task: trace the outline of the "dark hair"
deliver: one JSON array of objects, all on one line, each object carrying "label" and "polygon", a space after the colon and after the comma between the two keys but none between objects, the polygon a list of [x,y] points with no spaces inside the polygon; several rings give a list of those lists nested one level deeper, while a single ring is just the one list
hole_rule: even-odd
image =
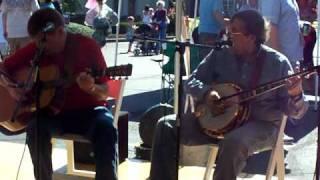
[{"label": "dark hair", "polygon": [[197,44],[199,43],[199,30],[198,32],[199,27],[198,26],[195,28],[194,29],[192,32],[192,38],[194,43]]},{"label": "dark hair", "polygon": [[53,9],[49,8],[46,8],[35,11],[34,13],[33,13],[28,22],[28,32],[31,37],[33,37],[43,30],[42,29],[49,23],[53,23],[55,30],[57,27],[64,26],[64,19],[61,14],[57,11]]},{"label": "dark hair", "polygon": [[258,11],[254,10],[245,10],[237,13],[232,17],[231,22],[232,22],[236,19],[241,20],[243,23],[245,28],[246,34],[254,35],[256,38],[256,45],[258,46],[264,43],[266,39],[266,27],[265,22],[262,16]]},{"label": "dark hair", "polygon": [[149,11],[150,6],[148,5],[150,4],[146,4],[144,7],[144,11]]}]

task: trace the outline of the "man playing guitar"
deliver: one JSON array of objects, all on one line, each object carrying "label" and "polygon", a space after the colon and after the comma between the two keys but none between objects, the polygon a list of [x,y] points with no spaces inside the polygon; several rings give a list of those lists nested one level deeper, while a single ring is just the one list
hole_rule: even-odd
[{"label": "man playing guitar", "polygon": [[[235,14],[232,18],[229,31],[232,42],[232,47],[219,50],[212,50],[187,80],[185,87],[185,91],[193,97],[196,111],[193,113],[189,111],[181,114],[180,129],[179,136],[175,127],[175,122],[173,118],[169,119],[164,118],[157,125],[153,143],[150,178],[152,180],[173,180],[177,178],[177,168],[175,158],[179,158],[176,153],[177,145],[176,140],[180,137],[180,143],[187,145],[196,145],[217,143],[217,140],[211,136],[217,135],[222,136],[219,142],[219,153],[214,174],[214,180],[236,180],[237,175],[241,172],[245,165],[248,157],[255,152],[261,150],[272,147],[275,142],[279,128],[281,119],[285,114],[296,119],[301,118],[307,110],[308,106],[304,99],[300,76],[293,76],[286,81],[282,87],[244,102],[241,99],[236,101],[227,100],[221,105],[219,100],[223,100],[225,92],[229,91],[230,87],[236,89],[239,87],[245,90],[249,90],[262,84],[288,76],[293,70],[287,58],[282,54],[264,45],[266,37],[266,32],[264,19],[257,11],[251,10],[247,10]],[[206,114],[202,113],[212,114],[208,118],[208,122],[218,126],[228,121],[229,116],[223,116],[231,109],[239,109],[238,113],[232,113],[231,115],[245,114],[248,118],[240,125],[236,125],[229,129],[220,132],[213,128],[213,129],[204,126],[202,120],[206,121]],[[246,114],[240,112],[243,108],[240,106],[249,106],[249,110]],[[203,111],[203,104],[210,106],[209,111]],[[223,119],[217,119],[220,115]],[[179,108],[184,107],[182,103]]]},{"label": "man playing guitar", "polygon": [[[37,180],[52,180],[51,150],[52,152],[51,139],[52,133],[73,133],[83,135],[89,139],[92,143],[95,155],[96,163],[96,180],[117,180],[117,155],[116,151],[117,137],[117,131],[113,124],[113,118],[110,110],[106,108],[106,99],[108,95],[108,89],[107,85],[108,77],[95,78],[88,73],[88,69],[95,68],[93,69],[102,70],[106,68],[106,64],[100,48],[95,41],[87,37],[77,34],[67,33],[64,26],[64,21],[62,16],[56,11],[48,8],[36,11],[29,20],[28,25],[28,32],[33,41],[25,47],[19,50],[1,63],[1,71],[2,73],[0,84],[8,90],[12,97],[17,100],[21,100],[21,96],[27,96],[17,88],[12,88],[12,82],[2,74],[6,74],[13,77],[22,69],[30,68],[32,61],[39,60],[40,72],[40,80],[43,80],[46,73],[50,76],[57,74],[56,80],[47,86],[45,82],[41,84],[41,89],[47,89],[51,87],[55,92],[47,106],[42,107],[40,94],[40,110],[30,116],[30,121],[26,127],[27,141],[34,167],[34,175]],[[46,72],[51,69],[55,69],[50,73]],[[36,72],[32,76],[37,77]],[[37,86],[30,88],[37,89]]]}]

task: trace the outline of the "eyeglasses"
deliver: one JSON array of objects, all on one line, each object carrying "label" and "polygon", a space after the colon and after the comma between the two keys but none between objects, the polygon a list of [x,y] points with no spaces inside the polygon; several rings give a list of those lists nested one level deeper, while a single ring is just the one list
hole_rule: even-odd
[{"label": "eyeglasses", "polygon": [[232,35],[242,35],[240,34],[245,35],[244,33],[239,30],[239,28],[236,28],[232,26],[231,26],[226,29],[227,33],[227,34]]},{"label": "eyeglasses", "polygon": [[239,32],[229,32],[230,35],[245,35],[243,33]]}]

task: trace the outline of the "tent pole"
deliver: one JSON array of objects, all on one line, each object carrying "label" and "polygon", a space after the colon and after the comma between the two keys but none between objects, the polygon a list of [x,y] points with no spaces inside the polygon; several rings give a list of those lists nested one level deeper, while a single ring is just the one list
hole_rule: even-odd
[{"label": "tent pole", "polygon": [[118,5],[118,23],[116,25],[116,40],[115,55],[114,63],[115,67],[117,65],[118,51],[119,36],[120,20],[121,14],[122,0],[119,0]]}]

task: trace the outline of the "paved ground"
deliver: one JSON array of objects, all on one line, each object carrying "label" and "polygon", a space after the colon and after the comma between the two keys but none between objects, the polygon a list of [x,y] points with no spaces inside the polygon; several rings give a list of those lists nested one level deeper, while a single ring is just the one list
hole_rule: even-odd
[{"label": "paved ground", "polygon": [[[131,54],[122,53],[127,50],[127,43],[119,43],[119,52],[117,64],[125,64],[129,63],[133,64],[133,73],[127,82],[124,94],[125,94],[122,109],[129,112],[129,154],[130,160],[135,162],[134,166],[145,168],[150,168],[144,163],[140,163],[134,159],[135,155],[134,146],[138,145],[141,141],[139,134],[139,120],[143,112],[152,106],[159,103],[163,95],[161,93],[161,69],[158,63],[151,60],[154,59],[161,59],[163,56],[151,56],[135,57]],[[312,179],[315,167],[316,153],[317,147],[316,143],[317,137],[318,112],[310,108],[303,121],[293,124],[289,122],[286,129],[286,133],[294,138],[294,143],[286,146],[286,168],[287,170],[286,179],[308,180]],[[0,179],[9,180],[13,180],[23,151],[23,144],[25,140],[24,134],[18,136],[8,137],[0,134]],[[264,174],[268,156],[268,152],[261,153],[250,158],[248,165],[245,170],[244,179],[264,179],[260,174]],[[109,43],[103,50],[109,66],[114,65],[115,47],[115,43]],[[23,163],[26,169],[20,171],[20,179],[27,180],[32,179],[32,173],[30,168],[31,164],[26,153]],[[56,170],[64,166],[65,161],[62,162],[58,161],[53,163]],[[64,151],[63,144],[58,143],[58,152]],[[191,168],[183,172],[198,172],[197,168]],[[18,149],[12,145],[19,145]],[[66,157],[59,154],[58,157]],[[10,162],[5,164],[1,162]],[[146,178],[146,175],[140,177]],[[8,172],[11,172],[9,177]],[[147,174],[148,171],[143,173]]]}]

